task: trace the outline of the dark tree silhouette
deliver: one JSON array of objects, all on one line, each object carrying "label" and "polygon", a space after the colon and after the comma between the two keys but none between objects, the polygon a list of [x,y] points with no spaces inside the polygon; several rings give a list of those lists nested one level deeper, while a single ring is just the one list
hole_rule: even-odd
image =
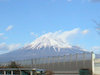
[{"label": "dark tree silhouette", "polygon": [[21,68],[21,67],[18,63],[17,65],[15,61],[13,61],[6,67],[9,68]]}]

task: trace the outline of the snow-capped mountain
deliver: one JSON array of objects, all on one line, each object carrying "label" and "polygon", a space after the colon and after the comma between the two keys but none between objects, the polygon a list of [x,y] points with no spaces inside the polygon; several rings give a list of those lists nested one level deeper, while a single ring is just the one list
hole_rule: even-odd
[{"label": "snow-capped mountain", "polygon": [[24,47],[24,48],[31,49],[39,49],[45,47],[43,48],[49,47],[53,47],[54,49],[57,48],[71,48],[71,45],[68,44],[64,41],[59,38],[55,37],[57,38],[50,36],[51,33],[48,34],[46,34],[38,38],[30,44],[29,45]]},{"label": "snow-capped mountain", "polygon": [[44,57],[51,56],[56,56],[61,55],[59,56],[65,55],[77,53],[79,53],[88,52],[83,50],[85,49],[81,49],[80,47],[76,46],[72,46],[67,43],[65,43],[67,42],[63,40],[58,37],[54,38],[56,37],[50,35],[53,33],[48,33],[50,34],[46,34],[38,38],[34,41],[26,46],[24,46],[24,47],[14,51],[4,54],[0,55],[0,60],[4,61],[19,60],[29,59],[36,58]]}]

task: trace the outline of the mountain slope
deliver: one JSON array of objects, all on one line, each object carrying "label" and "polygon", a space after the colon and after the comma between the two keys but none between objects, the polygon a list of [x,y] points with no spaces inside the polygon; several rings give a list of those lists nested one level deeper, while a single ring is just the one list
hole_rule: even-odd
[{"label": "mountain slope", "polygon": [[51,33],[47,34],[46,34],[38,38],[33,42],[26,46],[24,46],[24,47],[14,51],[4,54],[0,55],[0,60],[4,61],[3,62],[7,61],[18,60],[30,59],[35,58],[45,57],[50,56],[56,56],[61,55],[59,56],[65,55],[77,53],[81,53],[86,52],[88,51],[85,51],[79,47],[76,46],[72,46],[67,43],[65,42],[67,41],[62,40],[59,38],[57,38],[50,36]]}]

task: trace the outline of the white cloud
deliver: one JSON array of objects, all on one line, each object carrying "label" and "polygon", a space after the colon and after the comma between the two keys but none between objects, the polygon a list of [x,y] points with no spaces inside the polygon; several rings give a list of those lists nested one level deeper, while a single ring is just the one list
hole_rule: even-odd
[{"label": "white cloud", "polygon": [[93,51],[100,50],[100,46],[96,46],[92,47],[92,49]]},{"label": "white cloud", "polygon": [[56,39],[57,41],[57,39],[62,41],[68,43],[68,39],[71,37],[73,37],[79,33],[80,31],[80,29],[79,28],[75,28],[75,29],[68,31],[62,31],[50,32],[46,34],[42,35],[49,38],[50,38]]},{"label": "white cloud", "polygon": [[72,2],[72,0],[67,0],[67,2]]},{"label": "white cloud", "polygon": [[8,38],[9,37],[5,37],[4,34],[5,33],[0,33],[0,39],[4,40]]},{"label": "white cloud", "polygon": [[18,49],[21,45],[22,44],[10,44],[12,45],[8,45],[9,49],[10,50],[14,50]]},{"label": "white cloud", "polygon": [[18,49],[21,45],[19,44],[11,44],[9,45],[4,42],[2,43],[0,43],[0,52],[6,51],[6,52]]},{"label": "white cloud", "polygon": [[92,51],[95,53],[99,54],[100,52],[100,46],[94,46],[91,48],[91,52]]},{"label": "white cloud", "polygon": [[7,50],[7,47],[5,43],[0,43],[0,50]]},{"label": "white cloud", "polygon": [[0,36],[3,36],[4,34],[5,33],[0,33]]},{"label": "white cloud", "polygon": [[2,37],[2,39],[6,40],[7,39],[9,38],[7,37]]},{"label": "white cloud", "polygon": [[30,32],[30,36],[31,35],[35,37],[39,37],[37,36],[39,35],[33,32]]},{"label": "white cloud", "polygon": [[[66,39],[70,39],[69,38],[74,36],[79,33],[80,29],[79,28],[75,28],[75,29],[68,31],[60,32],[56,32],[57,35],[58,33],[58,38],[63,39],[61,40],[66,41]],[[57,36],[56,34],[55,37]]]},{"label": "white cloud", "polygon": [[86,34],[90,31],[87,29],[85,30],[84,31],[83,29],[82,34]]},{"label": "white cloud", "polygon": [[10,25],[6,28],[6,31],[8,31],[12,29],[13,27],[14,26]]}]

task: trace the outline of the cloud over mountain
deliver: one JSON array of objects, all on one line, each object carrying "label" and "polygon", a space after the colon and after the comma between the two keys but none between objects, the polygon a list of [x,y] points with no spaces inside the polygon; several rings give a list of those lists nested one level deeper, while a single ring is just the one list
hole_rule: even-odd
[{"label": "cloud over mountain", "polygon": [[11,44],[9,45],[3,42],[4,43],[0,43],[0,52],[4,53],[7,52],[18,49],[20,46],[20,44]]},{"label": "cloud over mountain", "polygon": [[[0,60],[6,61],[13,60],[21,60],[26,59],[37,58],[42,57],[53,56],[57,56],[61,55],[60,56],[69,54],[72,53],[70,54],[79,53],[88,52],[83,50],[85,49],[82,49],[82,48],[75,45],[76,46],[70,45],[70,43],[68,41],[69,38],[72,37],[76,36],[77,34],[81,34],[82,32],[79,28],[75,28],[75,29],[68,31],[62,31],[50,32],[43,35],[38,38],[29,44],[24,46],[24,47],[18,49],[5,54],[0,55]],[[1,43],[1,48],[3,48],[11,50],[19,46],[20,45],[15,44],[17,45],[9,45],[9,46],[4,43],[2,45]]]}]

